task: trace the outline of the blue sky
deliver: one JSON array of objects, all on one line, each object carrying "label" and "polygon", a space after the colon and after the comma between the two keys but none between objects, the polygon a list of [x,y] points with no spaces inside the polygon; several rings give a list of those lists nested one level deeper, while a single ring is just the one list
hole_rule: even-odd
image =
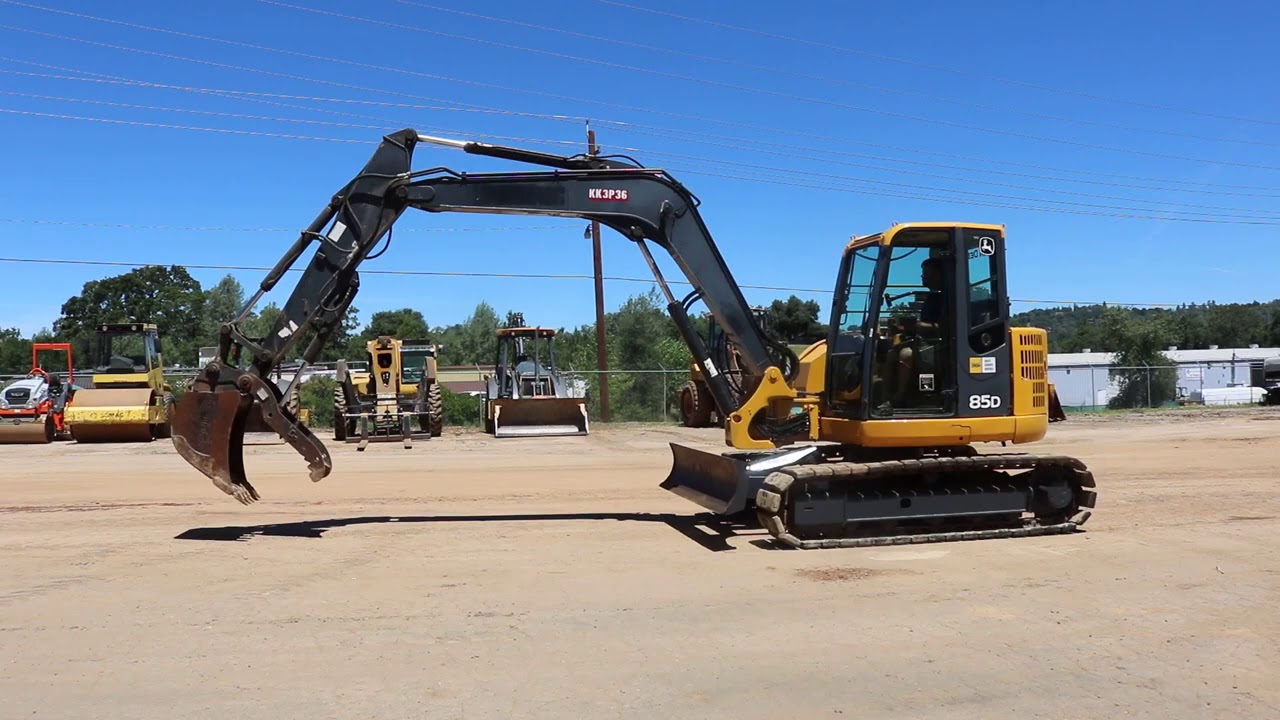
[{"label": "blue sky", "polygon": [[[357,6],[332,0],[228,0],[199,4],[27,0],[0,3],[0,228],[4,257],[269,267],[335,191],[363,165],[373,145],[383,132],[409,126],[434,134],[577,152],[583,121],[427,108],[465,106],[592,119],[602,146],[672,170],[703,200],[702,211],[739,283],[830,289],[839,253],[848,238],[906,220],[968,220],[1008,225],[1011,298],[1148,303],[1275,299],[1274,250],[1280,237],[1280,106],[1271,31],[1280,21],[1275,3],[876,3],[717,1],[632,0],[645,7],[802,39],[805,43],[702,24],[593,0],[538,3],[370,0]],[[592,255],[580,221],[412,213],[402,219],[390,251],[363,269],[589,275]],[[356,304],[364,321],[373,310],[413,306],[434,325],[461,321],[480,299],[543,324],[571,326],[592,321],[590,281],[365,275]],[[0,263],[0,323],[30,333],[53,323],[61,304],[86,282],[127,268]],[[606,230],[604,256],[608,276],[647,277],[644,261],[632,244]],[[421,146],[415,164],[481,171],[512,165]],[[610,309],[649,285],[614,280],[605,286]],[[62,14],[41,7],[160,28],[187,36]],[[309,12],[302,7],[424,29],[431,33]],[[160,88],[136,83],[239,92],[235,95]],[[766,302],[778,292],[747,290],[750,302]],[[576,35],[499,22],[495,18],[553,27]],[[238,134],[168,128],[161,124],[249,132]],[[265,273],[236,271],[248,289]],[[225,272],[195,270],[207,287]],[[242,44],[310,53],[311,59]],[[75,78],[124,79],[134,84],[91,82]],[[797,293],[824,303],[827,293]]]}]

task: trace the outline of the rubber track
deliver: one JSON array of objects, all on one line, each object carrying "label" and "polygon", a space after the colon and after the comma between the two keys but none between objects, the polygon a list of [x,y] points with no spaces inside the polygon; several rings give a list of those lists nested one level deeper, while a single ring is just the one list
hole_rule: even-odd
[{"label": "rubber track", "polygon": [[1021,527],[848,538],[829,538],[802,540],[787,530],[780,512],[788,506],[787,495],[793,486],[815,480],[855,480],[879,479],[896,475],[915,475],[934,472],[997,470],[1028,470],[1040,467],[1064,467],[1073,470],[1081,490],[1077,499],[1081,507],[1093,508],[1096,501],[1095,480],[1082,461],[1068,456],[1024,454],[994,454],[965,457],[944,457],[862,463],[843,462],[793,466],[773,472],[765,480],[756,497],[756,506],[762,525],[781,543],[799,549],[848,548],[1052,535],[1072,532],[1085,523],[1092,513],[1081,511],[1069,521],[1046,525],[1030,524]]}]

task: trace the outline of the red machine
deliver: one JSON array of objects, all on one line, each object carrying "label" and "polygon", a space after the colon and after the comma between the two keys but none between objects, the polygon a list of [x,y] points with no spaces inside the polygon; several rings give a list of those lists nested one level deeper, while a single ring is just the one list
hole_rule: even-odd
[{"label": "red machine", "polygon": [[[32,350],[32,370],[23,378],[12,383],[0,391],[0,443],[22,444],[33,443],[48,443],[70,436],[64,420],[64,411],[73,389],[74,374],[71,344],[66,343],[34,343]],[[42,351],[65,352],[67,370],[65,382],[56,372],[49,372],[41,366],[39,356]]]}]

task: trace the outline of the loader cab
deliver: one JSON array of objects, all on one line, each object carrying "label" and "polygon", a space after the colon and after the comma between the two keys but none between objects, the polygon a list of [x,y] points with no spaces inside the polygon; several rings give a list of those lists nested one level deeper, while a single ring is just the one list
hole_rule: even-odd
[{"label": "loader cab", "polygon": [[845,250],[835,294],[829,337],[826,400],[832,415],[856,420],[1000,415],[1009,413],[1011,394],[1008,306],[1004,284],[1004,235],[1002,226],[931,223],[899,224],[879,234],[854,238]]},{"label": "loader cab", "polygon": [[554,340],[556,333],[553,329],[537,327],[507,327],[498,330],[497,387],[497,398],[557,397],[563,394],[557,386]]}]

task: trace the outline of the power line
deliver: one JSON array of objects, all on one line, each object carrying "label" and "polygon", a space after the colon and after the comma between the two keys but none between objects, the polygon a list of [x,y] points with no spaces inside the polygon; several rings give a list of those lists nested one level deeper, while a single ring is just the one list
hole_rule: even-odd
[{"label": "power line", "polygon": [[[775,128],[736,121],[674,112],[591,99],[579,98],[523,88],[512,88],[499,85],[366,64],[323,56],[305,55],[310,59],[318,59],[343,64],[350,64],[390,72],[403,73],[485,88],[522,93],[559,100],[584,103],[705,123],[721,125],[767,133],[792,135],[825,141],[854,144],[902,152],[908,152],[968,161],[1094,176],[1163,183],[1251,190],[1273,190],[1273,188],[1136,176],[1016,162],[876,143],[783,128]],[[188,57],[0,24],[3,29],[129,52],[227,69],[344,88],[438,102],[448,102],[429,97],[253,68]],[[298,52],[222,39],[124,23],[132,27],[182,35],[215,42],[249,47],[293,56]],[[455,105],[484,109],[504,114],[559,118],[564,116],[541,115],[500,110],[456,101]],[[1058,181],[1087,183],[1096,181],[1062,178]],[[1002,171],[983,169],[978,172],[998,173]],[[627,125],[624,121],[599,121]],[[113,19],[102,22],[123,23]],[[895,162],[914,162],[890,159]]]},{"label": "power line", "polygon": [[189,126],[165,123],[112,119],[0,108],[0,113],[46,118],[96,122],[121,125],[206,132],[222,134],[320,141],[353,144],[377,144],[377,141],[313,136],[245,130]]},{"label": "power line", "polygon": [[649,54],[658,53],[691,59],[700,62],[712,62],[746,69],[757,73],[762,72],[836,85],[959,105],[1006,114],[1016,114],[1034,118],[1146,134],[1157,134],[1205,141],[1276,147],[1280,144],[1254,140],[1205,136],[1154,128],[1143,128],[1037,112],[1014,107],[998,106],[952,97],[940,96],[908,89],[881,86],[849,81],[842,78],[815,75],[787,70],[779,67],[753,64],[730,58],[707,55],[601,35],[587,33],[451,8],[410,0],[391,0],[401,4],[449,14],[531,29],[637,49]]},{"label": "power line", "polygon": [[[657,151],[642,148],[624,147],[619,149],[625,151],[776,172],[907,189],[913,191],[927,191],[1029,202],[1140,212],[1161,212],[1238,219],[1280,219],[1264,211],[1241,208],[1181,204],[1185,207],[1196,207],[1217,211],[1213,213],[1179,209],[1156,209],[1005,195],[977,191],[923,186],[898,182],[798,170]],[[389,123],[385,125],[363,125],[350,123],[253,115],[238,113],[122,103],[118,102],[14,92],[0,90],[0,94],[21,97],[55,101],[73,102],[145,110],[184,113],[252,120],[308,124],[346,128],[367,129],[391,132],[408,123],[393,121],[366,115],[339,114],[372,119]],[[570,146],[576,144],[571,141],[474,133],[469,134],[483,138],[541,144]],[[452,134],[465,133],[454,129],[429,126],[421,129]],[[271,104],[307,110],[304,106],[264,101]],[[1224,214],[1219,211],[1243,211],[1254,215],[1236,215]],[[800,158],[824,162],[834,162],[821,158],[800,156]],[[1147,202],[1143,200],[1100,196],[1105,199],[1114,199]]]},{"label": "power line", "polygon": [[[1047,213],[1071,214],[1113,218],[1237,225],[1256,225],[1267,226],[1280,225],[1280,220],[1195,218],[1133,213],[1122,213],[992,202],[965,198],[945,197],[836,186],[814,182],[806,183],[783,180],[771,175],[745,176],[741,174],[711,173],[705,170],[671,167],[679,172],[733,180],[741,180],[787,186],[868,195],[1002,208]],[[47,118],[97,122],[112,124],[239,135],[363,144],[378,144],[372,140],[360,140],[241,130],[102,118],[0,108],[0,113],[5,113]],[[562,141],[533,140],[534,143],[559,145]],[[787,171],[803,175],[815,175],[802,171]],[[722,163],[728,161],[712,161]]]},{"label": "power line", "polygon": [[962,203],[969,205],[1031,211],[1041,213],[1053,213],[1129,219],[1233,225],[1273,226],[1280,225],[1280,221],[1221,220],[1209,218],[1193,218],[1083,210],[1066,208],[1050,208],[966,199],[937,197],[902,193],[892,193],[812,183],[805,183],[783,180],[771,175],[755,174],[737,174],[713,173],[698,169],[670,166],[666,169],[681,173],[802,188],[823,190],[864,195],[873,195],[949,203]]},{"label": "power line", "polygon": [[[360,269],[360,275],[419,276],[444,277],[523,279],[564,280],[594,280],[595,275],[589,274],[500,273],[486,272]],[[220,264],[150,263],[39,258],[22,258],[0,257],[0,262],[19,263],[121,267],[145,267],[161,265],[179,265],[186,268],[205,270],[246,271],[259,271],[266,272],[273,269],[268,266],[229,265]],[[740,288],[776,291],[832,294],[832,290],[753,284],[739,284]],[[602,276],[607,281],[642,283],[655,283],[653,278],[618,276]],[[692,286],[691,282],[669,279],[667,283]],[[304,268],[290,268],[290,272],[302,272]]]},{"label": "power line", "polygon": [[[821,98],[770,90],[608,61],[461,35],[281,2],[277,0],[255,0],[260,3],[356,22],[411,31],[582,63],[646,74],[709,86],[758,94],[770,97],[917,122],[1080,148],[1187,162],[1277,171],[1280,166],[1267,165],[1229,160],[1202,158],[1099,144],[976,125],[853,104]],[[41,9],[48,9],[11,0],[0,1]],[[76,16],[81,14],[52,10]]]},{"label": "power line", "polygon": [[681,15],[667,11],[633,5],[615,0],[596,0],[604,4],[734,31],[831,50],[842,53],[931,70],[944,72],[996,82],[1101,101],[1224,120],[1280,126],[1280,122],[1262,119],[1214,113],[1101,95],[964,70],[959,68],[937,65],[801,38],[694,17]]},{"label": "power line", "polygon": [[[857,153],[833,149],[767,141],[671,128],[657,128],[662,134],[642,132],[655,126],[608,120],[594,120],[601,124],[607,124],[619,131],[688,141],[725,140],[758,146],[811,152],[929,167],[1050,181],[1167,192],[1220,195],[1225,196],[1275,198],[1280,197],[1280,188],[1226,185],[1217,186],[1271,191],[1271,194],[1222,191],[1199,188],[1162,187],[1073,178],[1066,178],[962,166]],[[934,177],[946,177],[910,170],[877,166],[864,166],[872,169]],[[968,177],[963,182],[1015,187],[1026,187]],[[1164,179],[1135,177],[1134,179],[1156,182],[1185,182]],[[980,159],[941,153],[928,153],[948,157],[976,160]],[[1045,191],[1081,195],[1085,194],[1072,191],[1045,189]],[[1076,171],[1049,167],[1044,169],[1066,172]],[[894,147],[863,143],[877,147]],[[672,135],[689,136],[681,139]],[[1026,167],[1042,167],[1031,165]]]},{"label": "power line", "polygon": [[[0,74],[102,84],[132,86],[206,94],[233,99],[264,98],[285,99],[434,111],[468,112],[582,123],[587,117],[513,111],[479,106],[429,105],[330,97],[187,86],[158,83],[16,59],[0,56],[0,60],[69,72],[83,73],[94,77],[82,77],[12,70],[0,70]],[[398,94],[392,91],[369,88],[359,88],[386,94]],[[315,111],[319,109],[306,107],[304,109]],[[282,105],[286,107],[301,107],[305,106]],[[320,82],[309,78],[297,78]],[[246,68],[235,68],[245,70],[253,70]]]},{"label": "power line", "polygon": [[[123,103],[119,102],[24,93],[0,90],[0,95],[5,95],[55,101],[69,102],[154,111],[184,113],[263,121],[307,124],[356,129],[367,129],[389,132],[401,129],[406,124],[389,122],[385,125],[365,125],[328,121],[253,115],[237,113]],[[567,146],[574,145],[573,141],[486,134],[434,126],[424,126],[424,129],[440,132],[459,134],[464,132],[481,138]],[[301,106],[283,105],[305,110],[311,109]]]},{"label": "power line", "polygon": [[[17,218],[0,218],[0,223],[82,227],[104,229],[116,229],[197,232],[279,233],[298,233],[298,228],[248,227],[155,225],[119,223]],[[564,226],[549,226],[533,225],[529,226],[475,227],[397,228],[397,232],[433,232],[437,233],[478,232],[486,233],[540,231],[564,231]]]},{"label": "power line", "polygon": [[[715,141],[699,140],[703,144],[713,146],[816,162],[892,172],[897,172],[973,184],[970,179],[924,172],[889,168],[809,155],[799,155],[792,151],[769,150]],[[1275,215],[1274,211],[1235,207],[1176,202],[1165,202],[1136,198],[1039,187],[992,181],[975,181],[980,184],[1100,199],[1142,203],[1143,202],[1220,211],[1234,211]],[[1077,204],[1043,198],[1019,198],[972,191],[943,188],[934,188],[913,184],[840,176],[828,176],[840,179],[954,193],[1003,197],[1041,202]],[[636,148],[618,148],[623,150],[641,152],[654,155],[732,164],[728,161]],[[630,132],[644,136],[669,138],[656,133],[650,133],[629,128],[617,128],[623,132]],[[821,175],[820,174],[783,168],[770,168],[766,166],[755,166],[779,172]]]},{"label": "power line", "polygon": [[[131,268],[174,265],[190,269],[232,271],[270,271],[272,267],[239,265],[168,263],[149,263],[41,258],[22,258],[0,257],[0,262],[35,264],[123,267]],[[360,269],[361,275],[423,276],[481,278],[575,280],[594,280],[594,275],[584,274],[553,274],[396,270]],[[1144,307],[1176,307],[1184,303],[1134,303],[1107,301],[1047,300],[1031,299],[1011,299],[1010,302],[1038,304],[1085,305],[1106,305]],[[739,288],[787,292],[799,292],[813,294],[833,294],[834,290],[752,284],[738,284]],[[655,282],[653,278],[617,276],[604,276],[604,280],[622,282],[649,283]],[[687,281],[668,279],[669,284],[693,285]],[[289,272],[303,272],[302,268],[290,268]]]},{"label": "power line", "polygon": [[[795,157],[794,152],[782,152],[716,142],[725,140],[749,145],[876,160],[887,162],[1060,182],[1086,184],[1163,192],[1174,192],[1228,196],[1278,198],[1280,194],[1233,192],[1194,188],[1161,187],[1072,178],[1064,178],[953,165],[864,154],[832,149],[766,141],[607,119],[594,119],[596,123],[607,124],[622,132],[679,141],[694,142],[747,151]],[[262,98],[276,98],[437,111],[485,113],[579,123],[589,120],[584,116],[558,115],[504,110],[495,108],[416,104],[173,85],[144,81],[4,57],[2,60],[68,72],[86,73],[97,77],[81,77],[0,69],[0,74],[105,84],[113,84],[189,92],[316,112],[391,122],[385,118],[340,112],[319,108],[271,101]],[[1007,183],[970,177],[960,178],[915,170],[847,162],[824,158],[810,158],[826,163],[964,182],[1079,196],[1140,202],[1147,200]],[[1185,206],[1214,209],[1241,210],[1236,208],[1178,203]]]}]

